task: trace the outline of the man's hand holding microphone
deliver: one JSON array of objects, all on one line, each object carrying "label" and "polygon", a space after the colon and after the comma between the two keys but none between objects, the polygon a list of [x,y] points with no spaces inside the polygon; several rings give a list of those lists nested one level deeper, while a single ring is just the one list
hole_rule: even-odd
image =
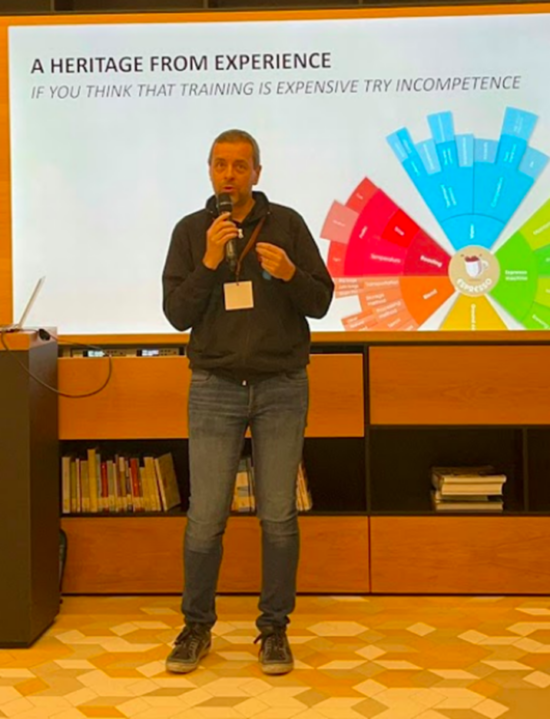
[{"label": "man's hand holding microphone", "polygon": [[239,231],[235,224],[231,219],[232,207],[232,203],[230,195],[226,193],[221,193],[217,198],[217,202],[219,215],[213,222],[207,232],[206,239],[206,250],[203,260],[203,264],[211,270],[216,270],[219,265],[225,258],[234,271],[237,263],[237,255],[236,240],[239,235]]},{"label": "man's hand holding microphone", "polygon": [[[207,231],[206,241],[206,250],[202,263],[211,270],[216,270],[224,258],[234,272],[238,263],[237,244],[237,238],[241,236],[240,231],[232,220],[232,212],[233,208],[231,196],[227,193],[220,193],[217,197],[218,216]],[[295,273],[296,267],[282,248],[273,244],[259,242],[255,248],[258,260],[267,278],[273,277],[285,281],[290,281]]]}]

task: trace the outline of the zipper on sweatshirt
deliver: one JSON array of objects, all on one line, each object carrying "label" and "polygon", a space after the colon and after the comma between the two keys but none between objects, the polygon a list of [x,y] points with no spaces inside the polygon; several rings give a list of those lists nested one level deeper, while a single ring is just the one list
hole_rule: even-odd
[{"label": "zipper on sweatshirt", "polygon": [[[248,313],[245,340],[241,354],[242,365],[245,369],[247,366],[247,361],[250,351],[251,324],[252,320],[252,313]],[[268,202],[266,203],[265,212],[266,220],[271,216],[272,212]],[[217,213],[212,209],[207,207],[206,209],[213,219],[217,218]],[[246,224],[250,224],[254,225],[261,220],[262,215],[252,220],[252,222]],[[248,380],[245,379],[240,382],[243,387],[248,385]],[[242,228],[244,229],[244,224],[239,223]]]}]

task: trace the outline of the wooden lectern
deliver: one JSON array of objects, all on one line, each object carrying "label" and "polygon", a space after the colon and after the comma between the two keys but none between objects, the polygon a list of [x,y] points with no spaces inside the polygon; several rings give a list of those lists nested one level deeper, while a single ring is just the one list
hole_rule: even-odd
[{"label": "wooden lectern", "polygon": [[0,647],[27,647],[53,622],[59,608],[60,599],[59,580],[59,543],[60,527],[58,425],[57,413],[58,397],[31,378],[17,362],[21,362],[31,373],[49,385],[57,388],[57,343],[52,340],[42,342],[35,331],[22,331],[3,335],[9,352],[0,344]]}]

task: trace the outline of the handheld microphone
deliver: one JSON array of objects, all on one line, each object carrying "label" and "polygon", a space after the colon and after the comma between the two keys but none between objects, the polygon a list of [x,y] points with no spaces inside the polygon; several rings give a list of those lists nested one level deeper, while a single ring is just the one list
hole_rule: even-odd
[{"label": "handheld microphone", "polygon": [[[237,245],[236,238],[231,238],[225,245],[225,259],[233,271],[237,264]],[[232,213],[233,205],[231,197],[229,193],[220,193],[217,197],[217,205],[218,213],[221,214],[227,212]]]}]

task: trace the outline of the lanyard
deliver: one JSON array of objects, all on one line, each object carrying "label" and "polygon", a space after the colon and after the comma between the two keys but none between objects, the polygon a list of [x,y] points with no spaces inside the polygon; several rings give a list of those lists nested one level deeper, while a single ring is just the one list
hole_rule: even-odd
[{"label": "lanyard", "polygon": [[245,257],[256,243],[257,239],[266,219],[266,216],[263,216],[256,226],[250,238],[238,259],[238,260],[235,272],[237,284],[239,281],[239,279],[243,261]]}]

